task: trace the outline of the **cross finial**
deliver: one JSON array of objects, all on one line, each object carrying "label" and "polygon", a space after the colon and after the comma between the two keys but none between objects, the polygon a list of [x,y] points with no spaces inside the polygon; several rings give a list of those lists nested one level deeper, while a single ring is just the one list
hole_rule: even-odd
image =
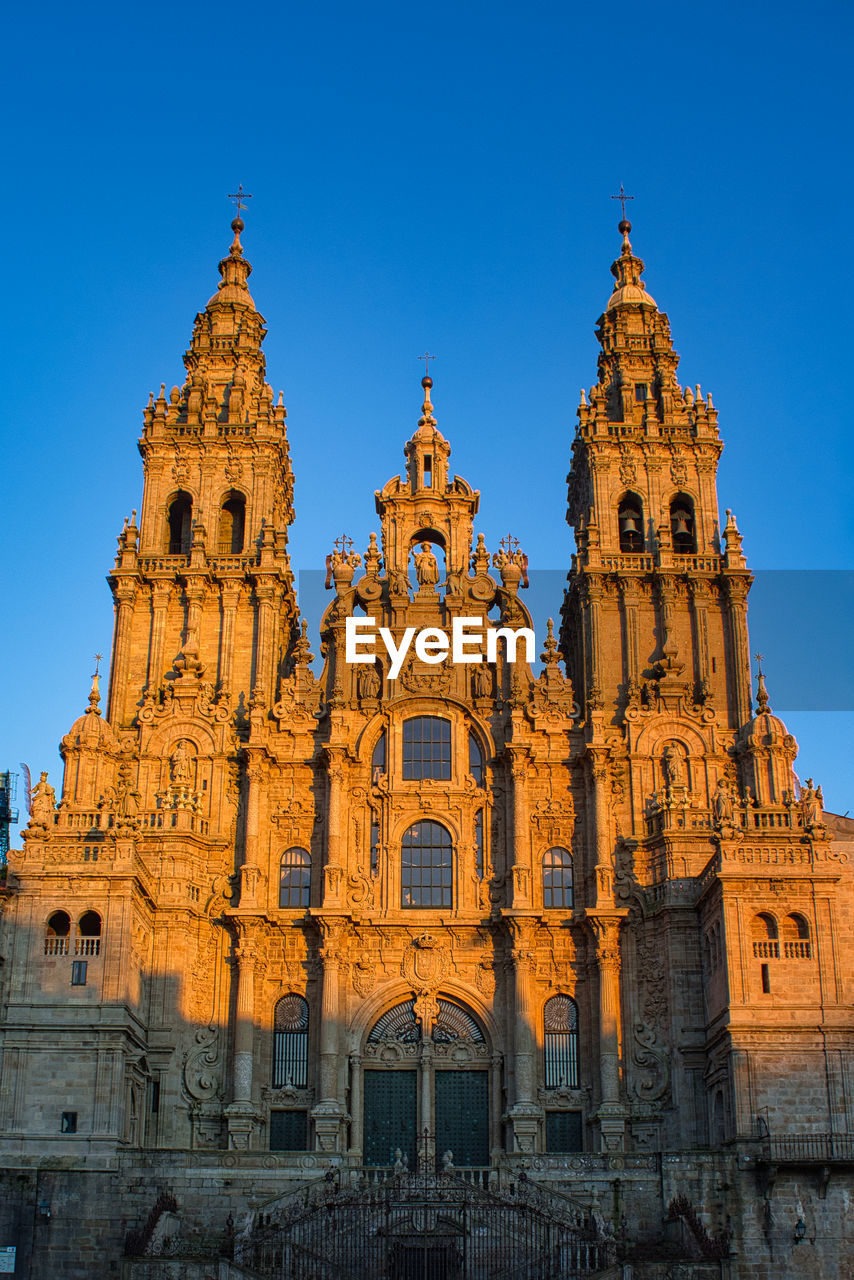
[{"label": "cross finial", "polygon": [[625,205],[627,200],[632,200],[636,197],[625,194],[623,183],[621,182],[620,192],[616,195],[613,195],[609,198],[620,200],[622,213],[621,218],[622,221],[626,221],[626,216]]},{"label": "cross finial", "polygon": [[425,364],[425,376],[429,376],[429,360],[435,360],[437,357],[426,350],[424,354],[418,357],[419,360],[424,360]]},{"label": "cross finial", "polygon": [[333,544],[337,551],[343,556],[348,555],[353,546],[353,541],[344,533],[338,537]]},{"label": "cross finial", "polygon": [[237,217],[241,218],[241,211],[249,207],[243,202],[252,198],[252,194],[243,192],[242,183],[238,187],[237,193],[230,193],[227,197],[236,204],[237,213]]},{"label": "cross finial", "polygon": [[97,677],[99,674],[100,663],[102,660],[104,655],[97,653],[94,655],[96,663],[96,671],[93,676]]},{"label": "cross finial", "polygon": [[509,533],[499,541],[499,545],[508,555],[512,556],[520,547],[520,542]]},{"label": "cross finial", "polygon": [[755,653],[754,657],[757,662],[758,666],[758,675],[761,676],[765,673],[762,672],[761,664],[764,659],[764,655],[760,653]]}]

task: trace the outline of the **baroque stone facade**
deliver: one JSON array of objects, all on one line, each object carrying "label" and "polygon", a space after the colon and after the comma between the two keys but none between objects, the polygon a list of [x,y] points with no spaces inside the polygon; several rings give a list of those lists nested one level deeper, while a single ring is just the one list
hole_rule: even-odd
[{"label": "baroque stone facade", "polygon": [[711,396],[679,385],[668,320],[645,289],[624,221],[613,291],[599,323],[598,381],[579,403],[567,508],[576,543],[556,636],[550,622],[537,675],[505,636],[490,662],[457,662],[410,650],[396,679],[382,644],[372,662],[347,662],[347,619],[371,617],[398,644],[407,629],[534,628],[524,601],[528,559],[510,538],[491,554],[475,529],[480,493],[449,469],[450,446],[436,427],[429,376],[404,471],[375,491],[379,529],[360,554],[342,537],[326,560],[331,601],[322,618],[317,676],[287,550],[294,494],[284,407],[265,380],[263,320],[251,298],[238,218],[217,291],[195,321],[183,385],[152,398],[143,416],[143,502],[120,533],[114,571],[115,631],[106,710],[95,677],[87,709],[61,742],[65,772],[59,802],[43,773],[21,849],[10,854],[3,915],[2,1138],[6,1185],[3,1228],[27,1274],[94,1275],[117,1269],[126,1231],[143,1223],[160,1191],[176,1196],[181,1230],[205,1234],[328,1170],[353,1186],[365,1171],[443,1161],[502,1187],[523,1175],[572,1199],[607,1238],[646,1255],[709,1259],[731,1276],[847,1276],[854,1262],[844,1211],[854,1170],[851,821],[823,812],[821,792],[794,779],[795,741],[771,710],[762,672],[752,697],[746,609],[751,579],[734,516],[719,517],[715,474],[722,446]]}]

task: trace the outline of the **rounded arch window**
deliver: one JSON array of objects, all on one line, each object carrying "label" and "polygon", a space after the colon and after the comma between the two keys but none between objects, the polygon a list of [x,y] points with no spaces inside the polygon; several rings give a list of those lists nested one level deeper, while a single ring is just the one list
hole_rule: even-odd
[{"label": "rounded arch window", "polygon": [[386,749],[387,741],[386,730],[383,728],[373,749],[371,760],[371,780],[373,784],[377,783],[380,777],[386,773]]},{"label": "rounded arch window", "polygon": [[231,492],[223,503],[220,513],[218,544],[219,554],[226,555],[240,554],[244,549],[245,526],[245,498],[237,492]]},{"label": "rounded arch window", "polygon": [[427,819],[412,825],[404,834],[401,844],[401,905],[405,908],[438,907],[451,907],[452,901],[453,850],[451,835],[443,825]]},{"label": "rounded arch window", "polygon": [[684,494],[678,494],[670,503],[670,518],[671,534],[674,552],[678,554],[695,554],[697,549],[693,499]]},{"label": "rounded arch window", "polygon": [[451,725],[449,720],[433,716],[408,718],[403,725],[403,779],[414,780],[428,778],[442,780],[451,780]]},{"label": "rounded arch window", "polygon": [[578,1008],[575,1000],[566,995],[557,995],[547,1001],[544,1008],[545,1088],[578,1088]]},{"label": "rounded arch window", "polygon": [[190,552],[192,536],[192,517],[193,501],[191,495],[181,490],[171,502],[168,511],[168,554],[173,555],[186,555]]},{"label": "rounded arch window", "polygon": [[573,870],[572,857],[569,851],[560,847],[548,849],[543,858],[543,903],[545,908],[571,908],[573,904]]},{"label": "rounded arch window", "polygon": [[91,910],[84,913],[80,918],[78,925],[78,935],[88,937],[100,937],[102,929],[102,921],[100,915],[96,912]]},{"label": "rounded arch window", "polygon": [[290,847],[282,856],[280,870],[279,908],[308,907],[310,902],[311,861],[308,851],[298,847]]},{"label": "rounded arch window", "polygon": [[309,1007],[305,999],[294,992],[281,998],[274,1009],[273,1088],[289,1086],[296,1088],[306,1088],[308,1083],[308,1053]]},{"label": "rounded arch window", "polygon": [[478,787],[482,787],[484,783],[485,772],[484,767],[483,754],[476,735],[470,731],[469,734],[469,773],[473,776]]},{"label": "rounded arch window", "polygon": [[786,916],[783,922],[784,952],[785,957],[791,959],[810,959],[811,955],[810,927],[805,917],[797,912],[793,912]]},{"label": "rounded arch window", "polygon": [[637,553],[644,551],[644,521],[642,500],[635,494],[629,493],[621,501],[618,508],[618,524],[620,552]]},{"label": "rounded arch window", "polygon": [[75,953],[79,956],[97,956],[100,951],[102,927],[102,921],[100,915],[96,912],[92,910],[86,912],[80,917],[77,927],[77,935]]},{"label": "rounded arch window", "polygon": [[60,910],[51,914],[46,923],[44,949],[45,955],[67,955],[71,922],[67,912]]}]

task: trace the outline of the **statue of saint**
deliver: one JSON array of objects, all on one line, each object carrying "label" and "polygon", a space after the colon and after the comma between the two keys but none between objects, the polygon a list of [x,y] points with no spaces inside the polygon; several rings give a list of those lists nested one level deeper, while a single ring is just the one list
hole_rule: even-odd
[{"label": "statue of saint", "polygon": [[31,821],[33,825],[45,827],[53,823],[55,807],[55,790],[47,781],[48,773],[42,770],[39,781],[31,793]]},{"label": "statue of saint", "polygon": [[801,797],[804,829],[809,830],[821,824],[823,801],[821,788],[813,789],[813,778],[808,778]]},{"label": "statue of saint", "polygon": [[191,778],[191,758],[184,741],[180,739],[170,759],[170,771],[172,783],[179,786],[186,786],[190,784]]},{"label": "statue of saint", "polygon": [[417,579],[420,588],[428,587],[435,587],[439,580],[439,572],[437,559],[433,553],[429,542],[425,541],[420,544],[422,551],[414,553],[414,559]]},{"label": "statue of saint", "polygon": [[363,667],[359,674],[357,684],[359,697],[363,699],[375,699],[379,697],[381,685],[380,677],[374,665]]},{"label": "statue of saint", "polygon": [[666,783],[670,786],[683,786],[685,781],[684,774],[684,763],[681,752],[677,745],[671,741],[666,747],[663,757],[663,768]]},{"label": "statue of saint", "polygon": [[716,825],[732,824],[734,811],[733,797],[731,787],[727,780],[722,777],[717,784],[712,803]]}]

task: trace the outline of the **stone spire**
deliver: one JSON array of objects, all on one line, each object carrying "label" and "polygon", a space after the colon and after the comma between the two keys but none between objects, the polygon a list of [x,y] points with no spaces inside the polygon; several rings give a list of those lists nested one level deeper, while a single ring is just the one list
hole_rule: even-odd
[{"label": "stone spire", "polygon": [[615,278],[614,290],[606,308],[607,312],[627,303],[656,308],[655,300],[647,293],[645,287],[641,282],[641,276],[645,268],[644,262],[633,254],[629,236],[631,229],[631,223],[624,219],[619,224],[618,229],[623,236],[621,254],[611,266],[611,271]]},{"label": "stone spire", "polygon": [[438,430],[430,394],[433,384],[432,378],[427,374],[421,381],[424,397],[417,429],[404,449],[412,493],[429,490],[442,494],[448,482],[448,459],[451,451],[450,446]]},{"label": "stone spire", "polygon": [[219,263],[220,284],[203,311],[196,316],[190,346],[183,357],[187,375],[183,388],[174,387],[167,398],[163,387],[159,398],[151,402],[145,412],[145,436],[170,435],[174,427],[181,436],[216,434],[215,424],[225,423],[259,428],[264,424],[275,430],[284,421],[284,406],[274,406],[272,388],[267,384],[262,344],[267,329],[247,285],[252,266],[244,256],[241,238],[245,222],[238,216],[231,223],[233,238],[227,254]]}]

